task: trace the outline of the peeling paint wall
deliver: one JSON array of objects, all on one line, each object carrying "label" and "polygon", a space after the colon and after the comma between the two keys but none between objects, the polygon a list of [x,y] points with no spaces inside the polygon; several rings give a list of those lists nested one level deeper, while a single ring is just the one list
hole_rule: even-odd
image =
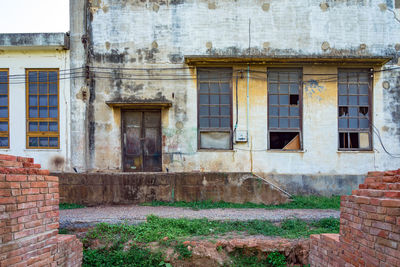
[{"label": "peeling paint wall", "polygon": [[[197,87],[195,69],[181,69],[165,73],[186,78],[179,80],[147,80],[165,74],[156,68],[187,68],[183,58],[189,55],[223,57],[291,57],[295,58],[316,57],[336,57],[341,58],[364,57],[393,57],[383,68],[398,66],[400,43],[400,25],[398,14],[391,1],[375,0],[337,0],[319,1],[315,0],[281,1],[242,0],[230,1],[182,0],[71,0],[71,10],[87,10],[71,13],[71,66],[90,66],[92,78],[72,80],[71,94],[72,110],[72,147],[73,155],[71,167],[92,171],[121,171],[121,110],[110,107],[104,102],[116,99],[164,99],[173,102],[172,107],[162,109],[163,170],[180,172],[194,171],[255,172],[279,174],[362,174],[374,169],[380,170],[394,168],[399,165],[400,160],[392,158],[384,152],[375,134],[373,138],[374,150],[369,152],[338,152],[337,105],[337,86],[335,82],[309,83],[322,77],[317,74],[336,73],[339,67],[351,67],[351,64],[268,64],[250,64],[251,70],[266,71],[268,67],[303,67],[303,73],[314,74],[303,77],[303,152],[267,151],[267,83],[260,79],[250,79],[249,143],[235,145],[232,151],[197,151]],[[395,71],[375,73],[373,93],[373,118],[375,126],[379,129],[383,142],[392,153],[400,154],[399,73]],[[238,130],[246,130],[246,97],[247,79],[238,80],[239,116]],[[235,70],[246,70],[247,65],[225,63],[217,66],[231,66]],[[131,68],[153,68],[153,71],[135,70]],[[379,71],[382,67],[365,64],[364,67],[372,67]]]}]

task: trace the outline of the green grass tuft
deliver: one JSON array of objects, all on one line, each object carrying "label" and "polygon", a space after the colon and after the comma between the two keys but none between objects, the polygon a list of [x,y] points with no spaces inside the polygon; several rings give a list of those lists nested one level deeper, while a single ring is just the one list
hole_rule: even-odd
[{"label": "green grass tuft", "polygon": [[221,202],[214,202],[210,200],[206,201],[184,202],[185,201],[171,202],[153,201],[153,202],[141,204],[147,206],[161,206],[184,207],[191,208],[197,210],[203,209],[228,208],[250,208],[273,209],[331,209],[340,210],[340,196],[325,197],[321,196],[294,196],[291,202],[283,204],[275,205],[269,205],[250,203],[245,203],[241,204],[237,203],[232,203],[220,201]]},{"label": "green grass tuft", "polygon": [[83,205],[78,204],[64,203],[60,203],[59,205],[59,209],[61,210],[72,209],[85,208],[85,206]]}]

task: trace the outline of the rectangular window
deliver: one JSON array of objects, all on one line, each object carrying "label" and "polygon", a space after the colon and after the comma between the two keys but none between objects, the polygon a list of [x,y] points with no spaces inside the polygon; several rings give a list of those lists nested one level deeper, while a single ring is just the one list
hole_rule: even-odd
[{"label": "rectangular window", "polygon": [[302,116],[302,70],[298,68],[269,68],[267,72],[268,86],[268,121],[269,141],[268,145],[269,149],[292,150],[298,150],[302,149],[302,138],[301,134]]},{"label": "rectangular window", "polygon": [[26,88],[27,104],[26,110],[27,114],[27,148],[36,149],[55,149],[59,148],[59,71],[55,69],[46,70],[42,69],[32,70],[26,70],[27,82]]},{"label": "rectangular window", "polygon": [[198,147],[201,149],[232,149],[232,69],[228,68],[199,68],[197,73],[198,81]]},{"label": "rectangular window", "polygon": [[338,74],[338,118],[339,140],[339,150],[371,150],[371,113],[371,103],[372,79],[368,69],[339,69]]},{"label": "rectangular window", "polygon": [[9,148],[9,79],[8,70],[6,69],[0,69],[0,148]]}]

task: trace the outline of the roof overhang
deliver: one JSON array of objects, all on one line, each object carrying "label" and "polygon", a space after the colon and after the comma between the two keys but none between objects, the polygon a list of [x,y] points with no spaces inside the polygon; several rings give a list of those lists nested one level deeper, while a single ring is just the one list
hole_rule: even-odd
[{"label": "roof overhang", "polygon": [[185,58],[185,63],[189,65],[216,64],[286,64],[340,64],[383,65],[392,59],[391,57],[371,56],[323,56],[275,56],[271,57],[265,56],[239,56],[235,57],[229,56],[186,55]]},{"label": "roof overhang", "polygon": [[0,50],[69,50],[69,35],[66,33],[8,33],[4,34],[0,34]]},{"label": "roof overhang", "polygon": [[172,106],[172,102],[167,100],[160,100],[162,101],[156,100],[129,100],[125,101],[121,100],[111,100],[105,102],[107,105],[113,108],[137,109],[160,108],[168,108]]}]

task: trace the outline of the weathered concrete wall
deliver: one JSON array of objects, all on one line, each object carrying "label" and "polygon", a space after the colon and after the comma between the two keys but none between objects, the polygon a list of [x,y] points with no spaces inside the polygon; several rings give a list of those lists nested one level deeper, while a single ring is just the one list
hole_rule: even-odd
[{"label": "weathered concrete wall", "polygon": [[[63,171],[68,170],[70,155],[70,116],[71,112],[69,104],[70,102],[70,85],[69,76],[71,76],[70,72],[64,70],[69,70],[70,66],[69,50],[51,48],[47,47],[40,50],[26,50],[23,47],[18,50],[2,51],[0,46],[0,68],[8,69],[10,78],[9,79],[9,149],[0,149],[0,153],[7,154],[16,155],[35,158],[37,162],[47,169],[54,171]],[[60,72],[59,89],[59,117],[60,149],[27,149],[26,139],[26,97],[25,70],[30,68],[36,69],[45,68],[53,68],[65,71]]]},{"label": "weathered concrete wall", "polygon": [[286,202],[289,197],[253,176],[254,175],[243,173],[157,173],[123,174],[116,173],[110,174],[95,174],[57,173],[60,183],[60,202],[75,203],[87,205],[116,204],[132,204],[150,202],[154,200],[161,201],[196,201],[207,200],[240,203],[250,202],[254,203],[275,204]]},{"label": "weathered concrete wall", "polygon": [[[84,118],[78,117],[73,123],[79,125],[72,133],[73,149],[79,155],[71,167],[77,166],[89,171],[121,171],[121,122],[120,109],[107,106],[104,102],[115,99],[166,99],[172,101],[173,107],[162,110],[163,156],[163,169],[178,172],[202,171],[241,172],[258,172],[296,175],[300,174],[321,175],[361,175],[372,169],[379,170],[393,168],[400,163],[399,159],[393,159],[384,152],[374,135],[373,150],[368,152],[338,152],[337,147],[338,140],[337,117],[337,82],[321,81],[315,85],[306,81],[322,79],[320,74],[336,74],[339,67],[364,67],[382,70],[380,65],[333,62],[329,64],[314,64],[306,60],[302,63],[271,64],[253,64],[250,57],[335,58],[356,58],[393,57],[383,68],[397,66],[400,47],[400,29],[396,10],[391,1],[372,0],[368,1],[319,1],[315,0],[279,1],[240,0],[236,1],[175,0],[139,1],[89,0],[88,4],[87,25],[84,20],[85,16],[79,13],[71,18],[71,47],[74,37],[76,46],[82,50],[84,46],[78,42],[78,35],[87,37],[87,60],[93,75],[88,88],[88,100],[82,102],[80,91],[86,84],[74,81],[72,89],[72,101],[76,103],[76,113],[86,114]],[[189,55],[221,57],[248,58],[251,70],[266,72],[268,67],[287,66],[303,68],[304,76],[303,97],[303,151],[289,152],[267,151],[267,83],[263,79],[250,79],[249,140],[248,144],[236,144],[232,151],[197,151],[197,88],[194,69],[188,69],[183,58]],[[375,72],[373,95],[373,121],[380,132],[384,143],[392,153],[400,153],[400,136],[398,112],[398,71]],[[247,80],[243,78],[238,80],[239,112],[238,130],[246,130],[246,94]],[[214,63],[204,62],[203,66],[229,66],[236,70],[246,70],[248,64]],[[186,69],[142,71],[133,68],[182,68]],[[71,6],[84,6],[85,0],[73,0]],[[82,126],[86,129],[87,136],[83,139]],[[172,77],[174,80],[148,80]],[[82,60],[78,57],[73,57],[71,61]],[[382,85],[388,81],[388,90]],[[80,151],[87,151],[83,157]],[[176,80],[178,74],[182,79]]]}]

